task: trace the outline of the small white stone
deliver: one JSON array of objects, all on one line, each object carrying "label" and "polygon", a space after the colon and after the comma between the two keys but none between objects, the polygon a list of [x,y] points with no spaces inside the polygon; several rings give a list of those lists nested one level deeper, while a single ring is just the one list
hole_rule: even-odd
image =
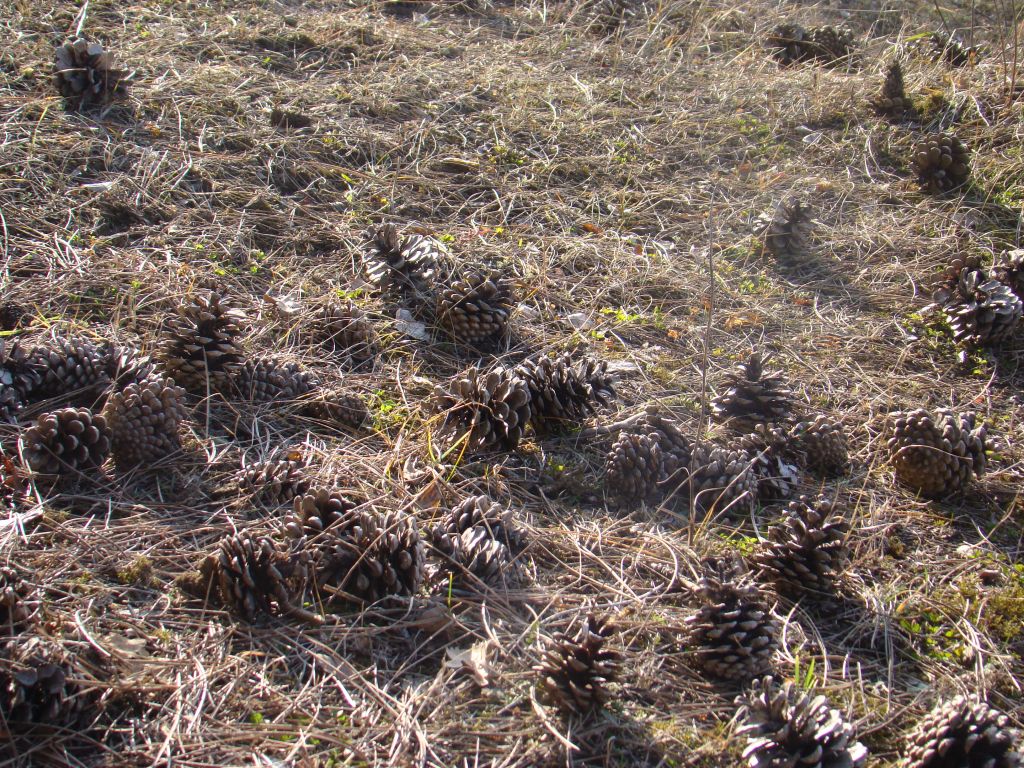
[{"label": "small white stone", "polygon": [[579,330],[593,328],[595,324],[589,315],[582,313],[574,313],[565,317],[566,321],[576,329]]},{"label": "small white stone", "polygon": [[396,321],[395,326],[398,331],[410,337],[420,341],[430,341],[430,335],[425,324],[414,319],[410,311],[405,309],[399,309],[396,313]]}]

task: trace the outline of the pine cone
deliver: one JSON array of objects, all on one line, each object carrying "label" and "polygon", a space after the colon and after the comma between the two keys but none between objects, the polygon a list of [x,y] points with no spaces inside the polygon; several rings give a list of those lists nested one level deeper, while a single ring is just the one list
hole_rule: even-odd
[{"label": "pine cone", "polygon": [[994,277],[987,276],[976,259],[956,260],[944,273],[943,277],[933,294],[934,301],[941,307],[949,322],[955,341],[971,346],[985,346],[996,345],[1010,338],[1019,324],[1024,311],[1024,303],[1009,287]]},{"label": "pine cone", "polygon": [[121,391],[110,394],[103,415],[111,431],[111,449],[116,462],[125,467],[158,461],[181,450],[179,429],[188,416],[184,402],[185,392],[171,380],[156,375],[137,384],[130,384]]},{"label": "pine cone", "polygon": [[692,454],[688,479],[688,490],[697,510],[707,515],[727,514],[733,517],[746,516],[752,512],[758,495],[758,480],[751,467],[751,462],[745,451],[728,449],[706,443],[695,446]]},{"label": "pine cone", "polygon": [[104,417],[85,408],[67,408],[41,415],[36,424],[25,431],[23,437],[23,455],[31,470],[39,475],[55,478],[61,476],[70,477],[77,473],[86,473],[97,470],[109,456],[111,445],[111,431]]},{"label": "pine cone", "polygon": [[28,311],[24,306],[15,302],[8,301],[0,303],[0,330],[5,331],[12,331],[27,323]]},{"label": "pine cone", "polygon": [[129,345],[120,345],[110,342],[105,342],[100,349],[103,354],[105,371],[115,390],[121,390],[131,384],[141,384],[144,380],[157,375],[156,367],[150,358]]},{"label": "pine cone", "polygon": [[952,66],[963,67],[975,62],[981,57],[982,51],[978,46],[967,46],[959,37],[954,34],[947,35],[936,31],[929,38],[932,59],[936,61],[942,61]]},{"label": "pine cone", "polygon": [[14,569],[6,567],[0,567],[0,636],[13,636],[23,631],[30,622],[38,602],[33,599],[33,592],[31,588]]},{"label": "pine cone", "polygon": [[76,402],[91,405],[99,394],[110,385],[110,379],[106,372],[107,356],[106,350],[84,339],[72,339],[56,336],[51,345],[35,347],[28,356],[28,363],[40,377],[40,383],[29,392],[32,401],[69,397]]},{"label": "pine cone", "polygon": [[415,593],[423,579],[424,549],[415,519],[402,513],[377,514],[358,510],[339,494],[320,490],[295,499],[295,513],[286,520],[285,530],[291,537],[304,536],[313,555],[317,587],[328,587],[328,601],[342,600],[358,603],[373,603],[390,596],[409,596]]},{"label": "pine cone", "polygon": [[661,481],[664,489],[667,493],[673,493],[687,480],[692,454],[692,444],[684,434],[679,424],[662,415],[654,405],[647,409],[643,419],[633,431],[644,434],[657,443],[661,454],[663,481]]},{"label": "pine cone", "polygon": [[612,34],[630,21],[636,18],[638,14],[644,11],[645,2],[636,0],[594,0],[586,7],[594,29],[604,34]]},{"label": "pine cone", "polygon": [[33,637],[24,642],[9,644],[0,658],[0,720],[9,732],[19,732],[35,725],[74,727],[79,719],[84,702],[75,685],[67,679],[73,676],[69,660],[59,645],[46,641],[39,637]]},{"label": "pine cone", "polygon": [[622,432],[606,457],[605,486],[607,493],[625,506],[654,499],[659,495],[660,483],[665,479],[661,449],[657,439],[647,435]]},{"label": "pine cone", "polygon": [[787,681],[779,688],[769,676],[761,680],[755,680],[748,692],[736,699],[739,706],[737,734],[748,738],[743,755],[751,768],[774,768],[778,766],[806,766],[810,768],[860,768],[866,764],[867,749],[856,740],[852,727],[846,723],[840,711],[830,708],[824,696],[813,697],[797,688],[793,682]]},{"label": "pine cone", "polygon": [[36,389],[41,381],[41,376],[29,362],[29,357],[16,341],[8,345],[6,340],[0,339],[0,419],[7,422],[15,422],[19,412],[24,406],[26,398]]},{"label": "pine cone", "polygon": [[471,345],[476,345],[499,338],[505,334],[513,301],[510,286],[500,272],[494,271],[489,274],[475,273],[441,290],[437,298],[436,315],[439,325],[454,341]]},{"label": "pine cone", "polygon": [[539,434],[578,425],[582,418],[595,412],[597,405],[605,405],[616,396],[611,377],[607,372],[607,363],[584,355],[574,360],[572,353],[567,352],[554,360],[545,356],[529,358],[516,368],[516,372],[527,384],[530,396],[531,420],[535,431]]},{"label": "pine cone", "polygon": [[458,536],[472,528],[482,528],[489,532],[490,536],[506,545],[511,552],[519,552],[524,546],[522,533],[515,527],[513,513],[485,495],[477,495],[468,497],[452,507],[432,530],[432,538],[436,539],[447,536]]},{"label": "pine cone", "polygon": [[501,583],[506,573],[513,575],[510,567],[512,559],[507,546],[501,541],[493,537],[488,529],[482,526],[473,526],[459,534],[441,533],[435,527],[431,538],[432,548],[442,557],[442,565],[434,576],[433,581],[447,588],[450,584],[453,588],[475,590],[478,584],[494,586]]},{"label": "pine cone", "polygon": [[806,593],[815,596],[832,595],[838,577],[849,561],[849,549],[844,541],[850,528],[843,519],[835,519],[835,503],[823,496],[813,499],[803,496],[789,504],[784,517],[769,533],[770,544],[754,556],[754,561],[761,571],[781,592],[797,597]]},{"label": "pine cone", "polygon": [[291,504],[296,497],[305,495],[309,491],[310,481],[304,472],[304,467],[301,461],[287,460],[270,460],[242,467],[236,477],[238,488],[241,493],[251,497],[255,501],[270,506],[278,506],[286,503]]},{"label": "pine cone", "polygon": [[795,425],[790,431],[788,440],[794,455],[812,472],[825,477],[837,476],[845,473],[849,465],[847,439],[842,424],[819,414],[811,421],[802,421]]},{"label": "pine cone", "polygon": [[922,409],[909,412],[896,412],[889,414],[887,447],[898,480],[916,492],[928,498],[941,498],[962,492],[971,481],[972,475],[981,476],[985,468],[985,444],[986,430],[984,426],[975,427],[975,413],[954,414],[950,409],[938,409],[933,415]]},{"label": "pine cone", "polygon": [[765,40],[765,46],[776,59],[784,66],[788,66],[801,62],[807,61],[813,58],[810,46],[810,40],[807,30],[798,24],[792,23],[785,23],[777,26],[769,33]]},{"label": "pine cone", "polygon": [[355,394],[333,389],[322,389],[310,393],[301,399],[302,407],[300,412],[307,417],[333,423],[340,424],[351,429],[360,429],[370,421],[370,413],[366,403],[362,398]]},{"label": "pine cone", "polygon": [[855,52],[854,36],[851,30],[844,27],[823,26],[810,29],[808,47],[813,58],[818,61],[827,65],[840,64],[852,64]]},{"label": "pine cone", "polygon": [[799,468],[792,459],[793,453],[789,435],[782,428],[759,423],[753,432],[740,438],[738,445],[746,453],[751,470],[757,481],[757,494],[760,499],[767,501],[789,498],[802,480]]},{"label": "pine cone", "polygon": [[371,235],[364,254],[364,263],[370,281],[386,294],[397,295],[407,298],[425,295],[434,275],[439,259],[439,250],[436,243],[428,237],[413,234],[402,236],[393,224],[384,224]]},{"label": "pine cone", "polygon": [[730,681],[744,681],[768,672],[772,664],[772,657],[778,645],[780,624],[772,615],[765,597],[757,587],[739,576],[734,570],[730,571],[712,562],[707,574],[700,580],[696,594],[701,603],[696,613],[685,620],[689,626],[688,643],[700,667],[712,677]]},{"label": "pine cone", "polygon": [[996,265],[993,272],[994,276],[1024,302],[1024,249],[1015,249],[1003,253],[1000,260]]},{"label": "pine cone", "polygon": [[268,404],[294,401],[319,389],[320,383],[314,375],[301,369],[294,363],[281,363],[274,360],[262,359],[256,361],[247,360],[242,366],[233,382],[233,389],[239,398],[248,402]]},{"label": "pine cone", "polygon": [[951,700],[936,705],[906,737],[905,759],[902,765],[906,768],[1014,768],[1024,764],[1024,756],[1017,749],[1017,734],[1012,730],[1008,717],[979,699],[957,696]]},{"label": "pine cone", "polygon": [[532,415],[530,390],[527,384],[516,372],[500,367],[485,374],[473,367],[444,387],[434,387],[434,410],[446,413],[440,431],[457,440],[467,438],[466,449],[470,451],[485,450],[515,450],[522,438],[524,430]]},{"label": "pine cone", "polygon": [[98,43],[91,43],[82,38],[64,43],[55,50],[54,86],[65,99],[65,104],[72,109],[85,110],[94,105],[106,105],[127,95],[128,75],[124,70],[115,69],[112,65],[112,56]]},{"label": "pine cone", "polygon": [[814,223],[810,209],[800,198],[793,198],[779,203],[771,216],[765,215],[760,217],[765,248],[778,259],[791,259],[805,254],[811,250],[811,239]]},{"label": "pine cone", "polygon": [[194,297],[179,310],[179,316],[168,321],[160,356],[167,373],[181,386],[194,395],[205,396],[211,391],[225,391],[233,377],[240,371],[243,361],[243,352],[240,342],[241,333],[240,324],[246,320],[244,314],[229,305],[224,290],[210,290]]},{"label": "pine cone", "polygon": [[946,134],[937,134],[923,139],[914,146],[911,163],[923,191],[935,194],[945,193],[960,187],[967,182],[970,174],[970,156],[968,150],[957,136]]},{"label": "pine cone", "polygon": [[753,429],[756,424],[768,422],[784,422],[790,420],[793,407],[792,395],[779,372],[767,372],[764,367],[771,361],[754,351],[747,361],[738,365],[725,376],[727,388],[712,401],[712,413],[716,420],[746,431]]},{"label": "pine cone", "polygon": [[894,61],[888,66],[882,88],[872,102],[877,113],[894,120],[912,119],[916,117],[916,110],[911,100],[906,94],[902,66],[899,61]]},{"label": "pine cone", "polygon": [[0,509],[11,510],[18,506],[27,496],[29,489],[25,470],[0,450]]},{"label": "pine cone", "polygon": [[266,537],[257,538],[247,533],[225,536],[218,544],[215,552],[207,556],[199,567],[202,583],[208,586],[209,594],[226,607],[234,610],[246,620],[251,621],[261,614],[272,615],[300,615],[304,612],[296,604],[304,593],[309,577],[309,557],[302,547],[302,542],[296,542],[290,547],[278,544]]},{"label": "pine cone", "polygon": [[554,704],[566,711],[584,714],[602,708],[608,700],[609,694],[605,686],[618,676],[622,656],[618,652],[606,649],[604,645],[615,630],[608,618],[599,618],[591,614],[574,637],[565,633],[556,634],[542,658],[541,663],[534,668],[540,677],[540,683],[543,694]]},{"label": "pine cone", "polygon": [[312,324],[312,340],[331,352],[343,354],[353,364],[363,363],[375,356],[379,350],[373,327],[363,311],[350,300],[343,303],[332,302],[322,305]]}]

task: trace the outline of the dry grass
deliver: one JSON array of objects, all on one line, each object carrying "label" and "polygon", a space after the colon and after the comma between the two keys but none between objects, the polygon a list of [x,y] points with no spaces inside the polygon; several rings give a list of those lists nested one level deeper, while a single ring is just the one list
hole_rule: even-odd
[{"label": "dry grass", "polygon": [[[52,49],[75,28],[78,6],[4,0],[0,56],[0,253],[4,298],[32,309],[25,343],[56,328],[152,348],[163,320],[193,287],[213,277],[227,283],[251,320],[246,345],[299,363],[370,398],[376,429],[357,435],[270,412],[196,410],[185,455],[70,498],[40,498],[10,513],[2,526],[2,560],[21,569],[45,597],[38,631],[77,655],[83,689],[103,702],[89,731],[37,733],[28,743],[0,745],[4,765],[130,765],[735,766],[742,746],[729,735],[735,692],[703,680],[679,640],[691,605],[685,589],[708,552],[750,546],[751,526],[689,528],[668,508],[619,514],[602,498],[603,443],[575,437],[526,443],[517,453],[452,464],[432,458],[430,386],[481,360],[404,336],[360,278],[359,244],[367,227],[387,219],[436,235],[465,262],[501,265],[514,279],[521,302],[503,359],[573,347],[620,363],[620,412],[600,415],[609,422],[658,401],[697,434],[709,385],[755,346],[774,349],[805,410],[842,418],[852,435],[853,470],[827,488],[854,509],[854,562],[835,616],[779,604],[786,628],[777,674],[807,681],[848,712],[879,766],[896,760],[903,732],[942,694],[978,690],[1006,712],[1022,711],[1022,558],[1022,342],[960,362],[947,334],[919,314],[936,271],[955,256],[1019,247],[1024,181],[1022,102],[1012,87],[1011,2],[930,4],[853,2],[834,8],[770,2],[660,2],[609,35],[594,29],[587,8],[575,4],[369,3],[202,0],[91,1],[82,28],[136,72],[129,102],[100,115],[65,112],[48,83]],[[422,593],[402,608],[339,614],[318,629],[275,620],[253,626],[184,597],[172,582],[229,530],[267,529],[276,514],[220,492],[241,452],[254,459],[296,447],[323,482],[341,482],[381,510],[413,505],[424,524],[466,494],[485,493],[510,506],[529,535],[522,587],[469,597]],[[989,425],[996,454],[990,474],[959,503],[923,503],[896,485],[866,421],[892,408],[970,407]],[[618,616],[625,671],[608,711],[591,720],[567,719],[537,701],[533,672],[543,641],[592,607]],[[263,298],[268,293],[309,304],[338,291],[357,296],[384,342],[382,355],[353,371],[304,341],[311,317],[280,318]],[[851,72],[811,67],[780,70],[757,44],[762,32],[783,18],[851,24],[860,40],[864,66]],[[974,152],[974,186],[964,194],[933,200],[917,192],[906,163],[915,136],[939,128],[956,130]],[[793,265],[761,255],[753,221],[791,193],[805,194],[819,220],[815,251]],[[907,89],[928,105],[924,125],[887,125],[867,107],[894,44],[907,46]],[[976,66],[953,70],[911,53],[911,38],[943,24],[968,30],[990,50]],[[478,644],[486,644],[486,685],[452,658]],[[275,106],[310,117],[301,130],[270,125]],[[589,318],[581,331],[567,319],[576,312]],[[760,532],[778,509],[758,512]]]}]

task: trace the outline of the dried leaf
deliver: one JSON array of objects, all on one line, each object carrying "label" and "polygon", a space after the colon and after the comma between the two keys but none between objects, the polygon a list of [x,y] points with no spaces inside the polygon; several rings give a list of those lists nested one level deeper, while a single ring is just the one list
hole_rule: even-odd
[{"label": "dried leaf", "polygon": [[466,649],[461,649],[450,647],[446,649],[447,657],[446,666],[451,669],[469,674],[477,685],[482,688],[487,687],[490,682],[490,674],[489,658],[493,642],[489,640],[483,640]]}]

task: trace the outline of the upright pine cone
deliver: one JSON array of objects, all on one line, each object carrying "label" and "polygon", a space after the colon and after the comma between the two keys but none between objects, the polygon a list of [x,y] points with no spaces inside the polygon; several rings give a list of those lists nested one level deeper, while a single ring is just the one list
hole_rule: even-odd
[{"label": "upright pine cone", "polygon": [[605,473],[605,486],[607,493],[625,505],[633,504],[654,499],[659,495],[660,484],[664,479],[664,471],[661,448],[657,439],[647,435],[622,432],[612,447],[606,458]]},{"label": "upright pine cone", "polygon": [[830,708],[824,695],[813,697],[802,691],[790,680],[778,687],[770,676],[753,682],[749,691],[736,700],[739,706],[737,734],[748,739],[743,755],[751,768],[776,768],[780,766],[806,766],[810,768],[860,768],[866,764],[867,749],[855,739],[853,728],[844,719],[840,711]]},{"label": "upright pine cone", "polygon": [[35,725],[74,727],[82,711],[83,701],[75,684],[68,680],[73,676],[70,661],[60,646],[38,637],[33,637],[24,642],[8,645],[9,653],[4,653],[0,659],[0,720],[9,732],[18,732]]},{"label": "upright pine cone", "polygon": [[291,504],[296,497],[306,494],[310,487],[310,479],[305,475],[303,462],[286,459],[264,461],[244,466],[235,477],[240,492],[249,496],[255,501],[271,506],[278,506],[286,503]]},{"label": "upright pine cone", "polygon": [[68,477],[97,470],[109,456],[111,445],[111,431],[104,417],[85,408],[66,408],[41,415],[35,424],[23,433],[23,456],[33,472],[55,479],[61,476]]},{"label": "upright pine cone", "polygon": [[478,272],[456,281],[439,292],[435,311],[439,326],[455,341],[471,345],[477,345],[484,342],[498,339],[505,334],[513,300],[509,282],[500,272],[494,271],[487,274]]},{"label": "upright pine cone", "polygon": [[125,467],[156,461],[173,454],[181,449],[179,430],[189,414],[184,404],[185,392],[171,380],[155,375],[138,383],[129,384],[124,389],[109,396],[103,415],[111,431],[111,449],[116,462]]},{"label": "upright pine cone", "polygon": [[434,539],[444,536],[457,536],[472,528],[483,528],[493,538],[503,543],[513,552],[518,552],[523,546],[523,535],[515,526],[512,512],[485,495],[476,495],[464,499],[451,508],[432,529],[431,535]]},{"label": "upright pine cone", "polygon": [[303,370],[295,363],[283,363],[270,359],[248,360],[244,363],[233,381],[233,390],[241,399],[255,403],[280,403],[294,401],[315,391],[320,387],[320,381],[312,374]]},{"label": "upright pine cone", "polygon": [[467,450],[514,450],[521,440],[526,426],[531,419],[531,394],[527,384],[517,372],[502,368],[495,369],[485,374],[473,367],[446,386],[436,386],[434,393],[434,409],[445,414],[441,431],[456,439],[467,438]]},{"label": "upright pine cone", "polygon": [[689,627],[687,642],[699,666],[708,674],[717,679],[742,682],[766,673],[771,669],[773,655],[778,646],[780,624],[772,615],[766,599],[760,590],[734,570],[724,568],[713,562],[697,586],[696,595],[701,604],[695,613],[685,619]]},{"label": "upright pine cone", "polygon": [[36,605],[31,588],[14,569],[7,567],[0,567],[0,636],[12,636],[24,630],[30,621]]},{"label": "upright pine cone", "polygon": [[225,537],[218,543],[216,551],[205,558],[199,569],[204,584],[209,585],[211,595],[226,607],[234,610],[246,620],[251,621],[261,614],[272,615],[296,615],[306,618],[305,613],[299,606],[309,579],[309,556],[299,543],[290,547],[264,537],[257,538],[249,533],[239,533]]},{"label": "upright pine cone", "polygon": [[71,396],[77,402],[91,405],[100,392],[111,383],[106,370],[107,362],[107,351],[85,339],[67,338],[57,335],[49,345],[35,347],[28,356],[28,363],[40,378],[40,382],[31,392],[32,401],[38,401]]},{"label": "upright pine cone", "polygon": [[414,234],[402,236],[394,224],[385,224],[376,230],[370,237],[364,253],[364,263],[369,279],[385,293],[406,297],[421,296],[426,293],[439,261],[439,248],[431,238]]},{"label": "upright pine cone", "polygon": [[244,313],[230,306],[224,290],[208,290],[194,297],[179,310],[179,316],[169,321],[165,329],[160,357],[166,371],[181,386],[194,395],[205,396],[211,391],[225,391],[230,381],[241,369],[243,361],[243,351],[240,343],[241,325],[245,320]]},{"label": "upright pine cone", "polygon": [[312,340],[331,352],[342,354],[353,364],[362,363],[372,358],[378,351],[376,336],[372,325],[362,310],[349,300],[341,303],[331,302],[323,304],[313,318],[311,335]]},{"label": "upright pine cone", "polygon": [[1014,249],[1003,253],[995,266],[993,273],[996,278],[1013,292],[1019,298],[1024,302],[1024,249]]},{"label": "upright pine cone", "polygon": [[697,510],[709,514],[725,513],[734,517],[750,514],[758,497],[758,479],[752,468],[751,460],[744,450],[733,450],[705,443],[695,445],[692,453],[688,478],[688,490]]},{"label": "upright pine cone", "polygon": [[970,173],[970,158],[969,151],[957,136],[946,134],[937,134],[923,139],[916,144],[912,153],[911,164],[918,177],[918,181],[924,191],[935,194],[948,192],[964,185],[968,180]]},{"label": "upright pine cone", "polygon": [[769,531],[769,545],[753,557],[754,562],[765,576],[782,592],[794,596],[806,594],[825,596],[833,593],[837,578],[849,561],[849,549],[845,542],[849,527],[842,518],[836,519],[834,502],[823,496],[813,499],[803,496],[789,504],[782,520]]},{"label": "upright pine cone", "polygon": [[827,477],[840,475],[846,472],[849,464],[847,440],[843,425],[820,413],[810,421],[800,421],[789,432],[789,444],[794,454],[807,469],[814,473]]},{"label": "upright pine cone", "polygon": [[55,50],[54,86],[60,92],[69,108],[85,110],[95,105],[106,105],[126,95],[128,83],[127,72],[113,68],[112,55],[100,44],[80,38],[65,43]]},{"label": "upright pine cone", "polygon": [[903,767],[908,768],[1015,768],[1024,764],[1024,756],[1017,749],[1017,734],[1012,730],[1008,717],[979,699],[957,696],[951,700],[937,704],[907,736]]},{"label": "upright pine cone", "polygon": [[300,399],[302,405],[300,412],[307,417],[341,425],[357,430],[363,427],[370,419],[370,413],[365,401],[358,395],[338,389],[320,389],[309,393]]},{"label": "upright pine cone", "polygon": [[610,620],[589,614],[575,636],[562,632],[555,636],[535,669],[539,676],[542,693],[554,704],[566,711],[584,714],[602,708],[610,696],[605,686],[617,677],[621,662],[621,654],[603,647],[615,630]]},{"label": "upright pine cone", "polygon": [[749,432],[757,423],[774,422],[784,422],[790,419],[793,406],[792,394],[779,372],[769,372],[764,369],[770,361],[754,351],[747,361],[739,364],[725,376],[726,389],[712,401],[712,415],[719,421]]},{"label": "upright pine cone", "polygon": [[793,198],[779,203],[771,216],[765,215],[759,219],[763,226],[762,234],[765,248],[778,259],[790,259],[806,254],[811,248],[811,240],[814,222],[810,208],[799,198]]},{"label": "upright pine cone", "polygon": [[756,478],[758,498],[768,501],[789,498],[800,483],[801,475],[799,468],[792,459],[793,451],[789,435],[785,430],[780,427],[763,424],[758,424],[754,431],[740,438],[738,445],[747,455],[751,471]]},{"label": "upright pine cone", "polygon": [[896,412],[889,414],[887,447],[898,480],[916,492],[928,498],[941,498],[962,492],[971,481],[972,476],[982,476],[985,468],[985,446],[986,430],[984,425],[975,428],[975,414],[970,412],[958,415],[948,409],[939,409],[933,414],[921,409],[908,412]]},{"label": "upright pine cone", "polygon": [[765,40],[765,46],[774,57],[784,66],[789,66],[793,64],[810,60],[813,56],[810,46],[810,38],[806,29],[799,24],[791,23],[785,23],[777,26],[768,34]]},{"label": "upright pine cone", "polygon": [[595,412],[597,405],[605,405],[616,396],[611,377],[607,372],[607,362],[584,356],[575,359],[571,353],[566,352],[556,359],[540,356],[527,359],[516,368],[517,373],[527,384],[530,396],[531,420],[535,430],[540,434],[576,425],[587,415]]},{"label": "upright pine cone", "polygon": [[26,398],[36,389],[41,381],[41,376],[30,363],[29,357],[16,341],[8,345],[7,340],[0,339],[0,420],[7,422],[14,422],[25,403]]},{"label": "upright pine cone", "polygon": [[317,586],[328,594],[323,596],[332,602],[341,599],[358,603],[374,603],[391,596],[412,596],[423,580],[425,554],[415,519],[401,512],[382,514],[355,509],[339,494],[321,490],[295,499],[295,512],[286,522],[286,533],[305,536],[312,552]]},{"label": "upright pine cone", "polygon": [[956,260],[944,273],[942,279],[933,294],[933,298],[937,305],[941,306],[953,332],[954,340],[972,346],[996,345],[1010,338],[1017,328],[1024,313],[1024,303],[1008,286],[995,277],[986,275],[977,259]]},{"label": "upright pine cone", "polygon": [[902,64],[898,61],[893,61],[888,66],[881,90],[873,100],[872,103],[877,113],[886,117],[896,120],[910,119],[916,116],[916,111],[911,99],[906,95]]}]

